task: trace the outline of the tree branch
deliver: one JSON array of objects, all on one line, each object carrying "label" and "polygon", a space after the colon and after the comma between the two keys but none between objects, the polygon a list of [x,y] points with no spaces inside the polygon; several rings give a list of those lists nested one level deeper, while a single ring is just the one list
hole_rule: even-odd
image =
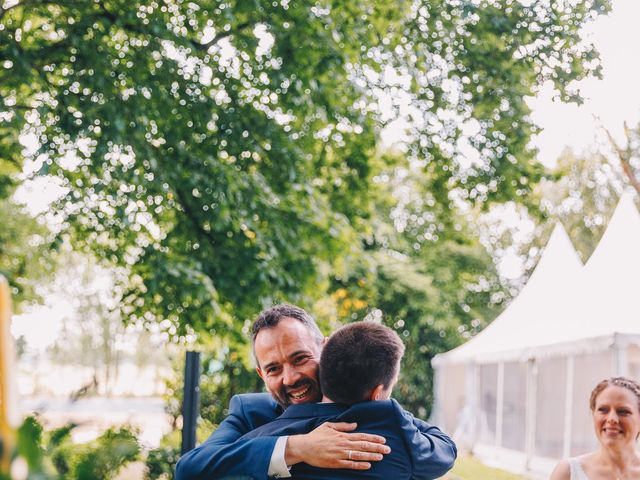
[{"label": "tree branch", "polygon": [[16,105],[12,105],[8,106],[9,105],[4,105],[4,107],[10,109],[26,111],[30,111],[37,107],[32,107],[27,105],[15,104]]},{"label": "tree branch", "polygon": [[179,182],[173,182],[168,179],[178,202],[189,221],[200,234],[209,241],[211,245],[215,245],[218,243],[216,238],[212,235],[210,231],[205,230],[196,215],[188,201],[188,196],[179,186]]},{"label": "tree branch", "polygon": [[619,146],[608,129],[604,127],[602,127],[608,138],[621,163],[622,168],[629,182],[640,196],[640,180],[636,175],[630,161],[633,153],[631,147],[631,141],[629,133],[629,129],[625,121],[624,128],[627,139],[627,148],[625,149]]},{"label": "tree branch", "polygon": [[[207,52],[209,48],[217,43],[222,39],[237,33],[249,27],[253,26],[257,22],[251,22],[247,21],[240,24],[234,29],[222,32],[217,35],[211,40],[205,43],[199,43],[194,40],[189,40],[189,42],[193,48],[199,51]],[[138,25],[130,23],[123,23],[121,26],[133,32],[145,35],[151,35],[151,33],[142,29]],[[103,2],[98,3],[105,17],[113,23],[116,23],[117,17],[113,13],[107,10]]]},{"label": "tree branch", "polygon": [[191,43],[198,49],[206,51],[221,40],[227,37],[237,33],[251,26],[255,25],[255,22],[251,22],[247,21],[238,25],[235,29],[230,29],[227,31],[222,32],[214,36],[214,38],[208,42],[199,45],[196,41]]}]

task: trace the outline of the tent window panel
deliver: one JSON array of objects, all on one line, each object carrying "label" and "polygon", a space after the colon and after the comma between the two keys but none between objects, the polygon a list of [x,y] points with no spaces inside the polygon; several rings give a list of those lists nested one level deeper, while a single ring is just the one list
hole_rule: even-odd
[{"label": "tent window panel", "polygon": [[495,444],[496,438],[496,419],[497,397],[497,386],[498,370],[497,365],[483,365],[479,367],[479,390],[480,412],[479,423],[478,428],[480,441],[484,443]]},{"label": "tent window panel", "polygon": [[525,449],[526,409],[526,394],[527,372],[526,364],[516,363],[510,363],[504,365],[504,391],[502,441],[502,446],[506,448],[522,451]]},{"label": "tent window panel", "polygon": [[567,358],[557,358],[541,359],[537,365],[536,392],[536,405],[535,450],[536,455],[555,459],[563,456],[565,405],[567,374]]},{"label": "tent window panel", "polygon": [[596,449],[597,445],[593,425],[592,417],[589,407],[589,399],[592,390],[600,381],[613,375],[613,357],[611,352],[597,354],[583,355],[575,357],[575,365],[573,399],[573,413],[571,447],[570,451],[572,456],[580,455]]},{"label": "tent window panel", "polygon": [[629,346],[627,351],[628,359],[628,376],[633,379],[637,381],[640,379],[640,348],[635,345]]},{"label": "tent window panel", "polygon": [[464,365],[455,365],[441,367],[441,378],[439,376],[437,398],[441,399],[439,406],[441,409],[443,424],[439,426],[446,432],[452,433],[457,429],[460,420],[459,417],[465,405],[465,376],[466,370]]}]

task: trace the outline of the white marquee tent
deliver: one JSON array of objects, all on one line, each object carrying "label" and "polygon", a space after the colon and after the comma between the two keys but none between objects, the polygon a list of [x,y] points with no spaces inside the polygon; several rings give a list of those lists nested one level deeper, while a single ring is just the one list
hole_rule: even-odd
[{"label": "white marquee tent", "polygon": [[503,312],[481,333],[460,347],[435,357],[435,399],[433,419],[485,461],[516,471],[527,471],[547,474],[558,459],[583,453],[596,447],[588,405],[589,392],[599,380],[614,375],[640,376],[640,216],[630,196],[624,194],[597,248],[583,267],[562,226],[556,227],[538,264],[525,287]]}]

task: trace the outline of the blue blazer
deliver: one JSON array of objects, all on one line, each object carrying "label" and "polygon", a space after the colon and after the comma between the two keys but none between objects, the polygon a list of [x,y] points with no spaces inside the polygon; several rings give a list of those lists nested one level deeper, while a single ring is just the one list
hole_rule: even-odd
[{"label": "blue blazer", "polygon": [[[176,480],[208,480],[228,478],[244,478],[258,480],[266,480],[269,465],[277,437],[288,433],[268,433],[264,437],[258,432],[242,436],[276,419],[281,411],[269,393],[245,394],[234,396],[230,402],[229,415],[203,444],[187,453],[180,459],[176,467]],[[403,411],[402,419],[411,421],[418,431],[413,431],[408,423],[402,423],[409,429],[403,439],[411,441],[413,446],[411,450],[412,473],[416,479],[429,479],[436,478],[451,468],[456,455],[456,448],[450,438],[437,429]],[[348,420],[335,421],[359,421],[359,431],[384,434],[393,451],[380,463],[385,462],[387,457],[397,450],[391,443],[389,432],[374,431],[367,429],[367,425],[360,419]],[[324,470],[325,478],[338,478],[338,471],[342,476],[345,470]],[[290,415],[296,415],[296,409],[305,405],[289,407],[286,412]],[[356,470],[348,470],[347,478],[372,478],[370,477],[355,477]],[[289,421],[288,417],[282,417],[274,427]],[[306,428],[310,427],[317,420],[307,419]],[[396,401],[392,401],[393,409],[400,408]],[[385,478],[386,474],[382,473],[377,478]],[[328,421],[333,415],[319,422]],[[320,404],[308,404],[310,408]],[[375,402],[388,404],[391,402]]]},{"label": "blue blazer", "polygon": [[181,457],[176,466],[176,480],[208,480],[228,478],[244,478],[266,480],[269,465],[277,437],[265,437],[250,439],[239,439],[242,435],[271,421],[281,414],[282,410],[268,393],[251,393],[233,396],[230,402],[228,416],[205,442]]},{"label": "blue blazer", "polygon": [[291,406],[277,419],[254,430],[243,436],[242,439],[259,438],[266,436],[276,436],[302,434],[309,432],[325,422],[358,422],[357,431],[384,436],[391,452],[378,462],[373,462],[370,470],[324,469],[302,463],[294,465],[291,469],[292,477],[297,480],[358,479],[430,480],[441,477],[453,466],[457,453],[455,445],[451,439],[437,428],[415,418],[401,407],[396,400],[362,402],[349,406],[332,403],[316,403],[295,405]]}]

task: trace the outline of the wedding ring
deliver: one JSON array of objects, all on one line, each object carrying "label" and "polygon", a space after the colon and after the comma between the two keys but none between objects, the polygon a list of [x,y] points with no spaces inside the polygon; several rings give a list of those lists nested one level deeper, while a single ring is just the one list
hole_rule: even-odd
[{"label": "wedding ring", "polygon": [[348,450],[348,460],[351,460],[352,458],[352,451],[350,450]]}]

